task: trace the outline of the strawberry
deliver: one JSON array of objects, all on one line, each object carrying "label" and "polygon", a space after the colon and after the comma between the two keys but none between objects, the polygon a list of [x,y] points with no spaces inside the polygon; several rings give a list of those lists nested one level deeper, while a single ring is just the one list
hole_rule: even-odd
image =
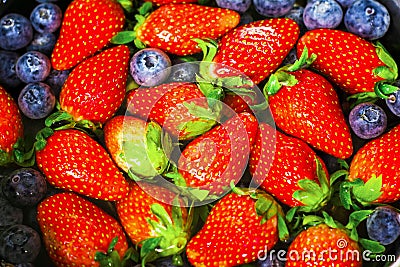
[{"label": "strawberry", "polygon": [[149,88],[145,87],[141,87],[136,90],[131,90],[127,95],[127,100],[128,104],[127,109],[130,113],[143,119],[154,121],[161,125],[171,136],[183,140],[192,139],[196,136],[208,131],[211,127],[215,125],[216,114],[210,113],[209,107],[206,96],[202,92],[198,85],[194,83],[184,82],[172,82]]},{"label": "strawberry", "polygon": [[118,110],[124,99],[125,95],[125,88],[128,70],[129,54],[129,48],[123,44],[106,50],[82,62],[70,73],[61,90],[60,97],[60,104],[61,110],[71,115],[74,121],[84,121],[88,120],[94,123],[105,123]]},{"label": "strawberry", "polygon": [[185,147],[178,161],[178,171],[189,188],[197,188],[203,190],[207,190],[212,194],[220,194],[226,192],[232,182],[236,184],[242,176],[247,165],[247,161],[250,154],[250,146],[254,141],[257,130],[258,123],[256,117],[248,113],[241,113],[214,127],[214,128],[193,140]]},{"label": "strawberry", "polygon": [[389,203],[394,202],[400,199],[400,185],[397,180],[400,176],[400,161],[398,157],[398,141],[400,137],[400,125],[397,125],[385,134],[377,138],[370,141],[360,148],[354,156],[351,162],[348,176],[348,180],[354,182],[359,178],[366,184],[357,184],[353,187],[352,191],[358,201],[362,203]]},{"label": "strawberry", "polygon": [[161,174],[165,171],[169,164],[168,156],[170,155],[172,148],[172,142],[169,136],[163,132],[160,126],[154,122],[146,122],[138,118],[127,116],[119,115],[110,119],[104,126],[104,136],[105,144],[115,163],[123,170],[128,173],[142,178],[151,177]]},{"label": "strawberry", "polygon": [[260,254],[260,251],[264,251],[266,247],[271,248],[277,243],[279,237],[283,237],[286,232],[282,230],[282,220],[283,213],[281,208],[271,196],[261,191],[243,191],[246,189],[235,188],[233,192],[229,193],[219,200],[211,210],[202,228],[195,236],[191,238],[187,246],[186,253],[190,263],[194,266],[236,266],[255,261]]},{"label": "strawberry", "polygon": [[[277,126],[286,133],[299,138],[306,142],[315,148],[333,156],[343,159],[348,158],[352,155],[353,149],[351,135],[349,128],[346,122],[342,111],[337,93],[331,84],[322,76],[308,69],[299,69],[294,71],[279,71],[272,76],[264,89],[265,94],[268,99],[269,105]],[[278,80],[282,78],[282,82]]]},{"label": "strawberry", "polygon": [[352,33],[334,29],[316,29],[307,32],[300,38],[297,47],[298,56],[301,55],[305,47],[312,53],[316,55],[316,60],[310,65],[315,69],[324,75],[343,90],[349,94],[368,93],[375,92],[379,97],[389,93],[396,89],[389,85],[397,79],[397,65],[382,45],[378,43],[374,44]]},{"label": "strawberry", "polygon": [[307,144],[299,139],[288,136],[276,130],[271,126],[265,123],[261,123],[254,143],[252,147],[249,162],[249,170],[255,182],[261,186],[261,188],[275,197],[281,202],[291,207],[307,205],[309,210],[315,210],[326,204],[330,196],[328,180],[329,175],[323,162]]},{"label": "strawberry", "polygon": [[0,84],[0,104],[1,108],[0,113],[1,120],[0,121],[0,166],[4,166],[13,161],[12,152],[15,146],[19,140],[23,138],[24,133],[24,129],[20,112],[17,104],[10,94]]},{"label": "strawberry", "polygon": [[122,226],[112,217],[93,203],[74,193],[66,192],[62,193],[58,193],[47,198],[40,203],[37,208],[37,218],[48,255],[57,266],[101,266],[95,260],[96,253],[106,253],[114,238],[118,239],[114,245],[112,253],[113,259],[122,257],[128,249],[128,244]]},{"label": "strawberry", "polygon": [[97,1],[85,0],[73,0],[69,5],[64,14],[64,18],[61,27],[60,33],[51,56],[51,62],[54,69],[59,70],[63,70],[70,69],[106,46],[114,35],[121,31],[125,23],[125,19],[124,12],[120,4],[114,0],[101,0]]},{"label": "strawberry", "polygon": [[46,177],[48,182],[53,186],[67,190],[73,191],[86,196],[99,199],[113,201],[123,198],[128,194],[129,186],[123,175],[116,166],[107,152],[101,145],[84,132],[76,129],[68,129],[64,130],[58,130],[53,132],[52,130],[46,135],[47,139],[36,143],[36,162],[38,167]]},{"label": "strawberry", "polygon": [[121,222],[126,232],[134,244],[141,246],[142,263],[155,260],[160,257],[164,257],[172,255],[176,256],[183,252],[190,234],[191,220],[186,208],[182,199],[178,199],[178,194],[160,185],[140,181],[132,185],[130,192],[127,197],[116,202],[117,212]]},{"label": "strawberry", "polygon": [[291,243],[287,252],[286,267],[321,266],[327,267],[330,266],[344,266],[353,267],[362,266],[362,253],[357,242],[351,239],[347,233],[342,229],[338,228],[333,228],[324,223],[321,223],[310,227],[298,234]]},{"label": "strawberry", "polygon": [[148,46],[158,48],[166,52],[183,56],[197,53],[201,51],[194,38],[206,38],[217,39],[238,25],[240,18],[240,14],[232,10],[193,4],[167,4],[161,6],[151,13],[136,30],[136,38]]},{"label": "strawberry", "polygon": [[278,68],[295,44],[299,36],[299,27],[295,21],[287,18],[276,18],[261,20],[239,26],[222,37],[217,46],[218,49],[212,49],[208,52],[203,49],[204,56],[204,60],[213,62],[218,64],[212,70],[215,75],[220,77],[236,75],[235,72],[238,71],[246,75],[256,84],[262,81]]}]

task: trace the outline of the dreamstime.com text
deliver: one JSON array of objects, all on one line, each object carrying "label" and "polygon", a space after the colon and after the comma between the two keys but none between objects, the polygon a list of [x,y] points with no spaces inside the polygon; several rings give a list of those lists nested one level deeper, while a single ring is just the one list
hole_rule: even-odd
[{"label": "dreamstime.com text", "polygon": [[268,259],[268,256],[272,262],[273,259],[277,259],[280,261],[285,261],[289,260],[294,261],[305,261],[309,260],[328,261],[344,261],[351,260],[359,261],[390,262],[394,262],[396,259],[396,255],[383,254],[379,255],[374,255],[371,251],[367,250],[361,251],[357,250],[343,249],[347,247],[347,241],[343,239],[339,239],[336,248],[330,248],[317,252],[311,249],[309,250],[298,251],[293,249],[289,251],[283,250],[270,250],[266,247],[258,252],[258,259],[263,261]]}]

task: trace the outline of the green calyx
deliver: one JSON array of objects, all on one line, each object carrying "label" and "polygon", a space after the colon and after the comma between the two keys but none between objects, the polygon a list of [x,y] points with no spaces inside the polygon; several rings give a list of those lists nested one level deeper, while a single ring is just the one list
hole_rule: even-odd
[{"label": "green calyx", "polygon": [[126,140],[123,144],[123,154],[120,155],[129,167],[128,175],[135,180],[152,177],[159,175],[166,171],[169,165],[169,157],[173,149],[172,141],[169,135],[155,122],[149,122],[145,129],[144,138],[143,142],[138,142],[130,140]]},{"label": "green calyx", "polygon": [[374,92],[377,97],[385,99],[392,93],[398,90],[399,88],[395,86],[391,85],[398,77],[398,68],[396,63],[389,53],[385,48],[380,42],[376,42],[375,46],[377,55],[380,60],[386,65],[380,66],[374,69],[373,72],[375,75],[383,79],[383,80],[376,83],[374,88]]},{"label": "green calyx", "polygon": [[266,84],[263,89],[263,92],[266,98],[269,96],[274,95],[280,90],[282,86],[293,86],[298,83],[297,79],[290,73],[307,67],[313,63],[316,58],[316,54],[309,56],[307,47],[304,47],[303,51],[299,59],[298,59],[292,64],[286,65],[277,70],[274,74],[271,74]]},{"label": "green calyx", "polygon": [[[127,44],[133,42],[138,49],[142,49],[146,47],[144,43],[138,39],[136,34],[137,30],[145,21],[151,11],[153,7],[151,2],[144,2],[137,10],[137,12],[134,17],[136,21],[128,21],[128,24],[125,30],[119,32],[111,38],[111,43],[119,45],[122,44]],[[128,12],[133,13],[134,9],[130,0],[118,0],[121,4]],[[124,7],[127,6],[127,9]]]},{"label": "green calyx", "polygon": [[82,120],[76,121],[72,115],[65,111],[61,110],[58,104],[57,105],[58,110],[50,115],[45,119],[45,126],[54,130],[71,129],[73,128],[81,130],[89,134],[89,135],[93,134],[98,137],[102,137],[102,131],[100,130],[102,126],[101,123],[95,123],[89,120]]},{"label": "green calyx", "polygon": [[262,217],[261,224],[265,223],[273,217],[277,216],[277,224],[278,232],[280,240],[287,240],[289,236],[289,231],[286,224],[284,213],[281,206],[277,203],[273,197],[263,191],[255,189],[244,188],[240,188],[236,187],[231,183],[232,192],[241,195],[246,196],[246,195],[250,197],[255,200],[255,210],[258,215]]},{"label": "green calyx", "polygon": [[154,204],[150,207],[152,212],[157,218],[158,220],[147,219],[147,221],[153,229],[157,236],[152,238],[147,239],[141,242],[140,258],[143,267],[147,263],[163,257],[174,256],[176,262],[179,262],[179,255],[184,251],[189,238],[193,215],[192,213],[192,209],[189,210],[187,219],[185,221],[182,214],[182,208],[180,205],[178,198],[175,198],[173,203],[171,217],[167,212],[163,206],[159,204]]},{"label": "green calyx", "polygon": [[215,40],[209,39],[202,39],[194,38],[203,53],[203,58],[199,67],[199,74],[196,79],[200,89],[205,96],[209,99],[209,103],[212,108],[214,100],[221,100],[227,92],[234,93],[240,96],[249,95],[254,95],[254,91],[253,88],[255,85],[251,79],[228,66],[222,66],[230,73],[226,77],[220,76],[214,73],[215,68],[220,68],[213,60],[218,50],[218,44]]},{"label": "green calyx", "polygon": [[292,197],[304,204],[304,206],[297,207],[298,211],[309,212],[313,212],[319,210],[327,204],[330,199],[331,195],[331,184],[333,181],[329,182],[326,174],[319,159],[317,157],[315,158],[316,164],[316,171],[319,184],[315,181],[308,179],[299,180],[298,184],[301,189],[294,192]]},{"label": "green calyx", "polygon": [[118,237],[114,237],[116,238],[113,238],[106,252],[99,252],[101,251],[96,252],[94,257],[95,261],[99,263],[100,267],[123,267],[128,266],[129,261],[138,262],[139,258],[138,252],[133,249],[134,248],[129,248],[125,253],[122,259],[121,258],[119,254],[115,249],[115,245],[116,245],[118,241]]},{"label": "green calyx", "polygon": [[356,210],[360,210],[362,208],[357,204],[361,204],[361,206],[368,206],[376,200],[382,195],[382,175],[378,176],[374,175],[366,182],[360,179],[356,179],[353,181],[346,180],[341,183],[340,188],[339,194],[341,202],[344,208],[348,209],[352,208]]}]

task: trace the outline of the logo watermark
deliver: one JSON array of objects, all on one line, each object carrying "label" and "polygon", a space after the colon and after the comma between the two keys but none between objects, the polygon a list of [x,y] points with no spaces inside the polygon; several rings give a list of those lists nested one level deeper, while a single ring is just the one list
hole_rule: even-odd
[{"label": "logo watermark", "polygon": [[259,251],[257,256],[259,260],[263,261],[268,260],[272,261],[276,259],[282,262],[289,261],[340,261],[342,262],[347,261],[351,261],[380,262],[392,262],[396,261],[396,255],[386,254],[381,254],[377,255],[368,250],[361,251],[357,249],[347,249],[348,245],[348,241],[345,239],[339,239],[336,243],[336,247],[329,247],[325,249],[321,250],[320,248],[303,250],[301,251],[294,249],[287,251],[283,249],[276,250],[274,249],[269,250],[267,246],[262,250]]}]

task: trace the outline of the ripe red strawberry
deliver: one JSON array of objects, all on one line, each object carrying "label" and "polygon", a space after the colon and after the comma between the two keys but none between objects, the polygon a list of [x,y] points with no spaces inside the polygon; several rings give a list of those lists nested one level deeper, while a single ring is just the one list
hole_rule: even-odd
[{"label": "ripe red strawberry", "polygon": [[137,29],[136,34],[136,38],[148,46],[158,48],[166,52],[178,55],[188,55],[197,53],[201,51],[194,38],[206,38],[217,39],[238,25],[240,18],[240,14],[232,10],[193,4],[167,4],[160,7],[153,11]]},{"label": "ripe red strawberry", "polygon": [[95,260],[96,252],[106,253],[110,244],[114,238],[119,238],[113,249],[113,258],[122,257],[129,247],[122,227],[116,220],[91,202],[73,193],[58,193],[47,198],[40,203],[37,208],[37,218],[42,234],[43,240],[48,254],[53,261],[58,266],[101,266]]},{"label": "ripe red strawberry", "polygon": [[191,264],[196,267],[200,266],[204,267],[209,266],[237,266],[255,261],[265,249],[274,247],[283,231],[281,232],[279,217],[283,215],[281,207],[277,204],[271,196],[261,191],[251,192],[229,193],[217,202],[210,212],[203,227],[189,242],[186,250],[187,256]]},{"label": "ripe red strawberry", "polygon": [[72,0],[64,14],[64,18],[61,27],[60,34],[52,53],[51,60],[53,68],[59,70],[64,70],[72,68],[85,59],[91,56],[106,46],[114,35],[121,31],[124,25],[125,21],[124,11],[118,2],[114,0],[101,0],[97,1],[85,0]]},{"label": "ripe red strawberry", "polygon": [[173,255],[177,255],[184,251],[190,232],[191,220],[183,201],[178,198],[178,194],[160,185],[141,181],[132,185],[131,190],[127,197],[120,200],[116,203],[117,211],[122,225],[133,243],[140,246],[144,254],[149,253],[154,255],[142,255],[142,262],[152,261],[157,258]]},{"label": "ripe red strawberry", "polygon": [[[261,123],[254,143],[252,147],[249,163],[249,170],[256,183],[263,189],[275,197],[281,202],[292,207],[306,205],[308,209],[315,210],[326,204],[330,196],[329,183],[327,179],[329,175],[324,163],[306,143],[297,138],[288,136],[276,130],[268,124]],[[312,190],[307,190],[308,183],[312,183],[313,187]],[[307,179],[307,184],[301,183],[303,179]],[[316,193],[315,188],[320,188]],[[300,189],[301,192],[294,193]],[[301,189],[300,185],[305,187]]]},{"label": "ripe red strawberry", "polygon": [[114,201],[125,197],[129,191],[129,185],[105,149],[97,142],[84,132],[74,129],[68,129],[64,130],[57,130],[45,140],[44,147],[38,147],[36,153],[36,162],[38,167],[46,177],[48,182],[53,186],[78,193],[90,197],[105,200]]},{"label": "ripe red strawberry", "polygon": [[12,155],[13,147],[19,139],[23,138],[24,130],[22,119],[18,106],[15,101],[9,93],[0,85],[0,108],[1,106],[0,115],[0,166],[6,165],[13,161]]},{"label": "ripe red strawberry", "polygon": [[286,255],[288,255],[285,266],[290,267],[294,266],[299,267],[313,266],[334,267],[334,266],[353,267],[362,266],[362,253],[356,241],[352,240],[344,230],[337,228],[332,228],[324,223],[322,223],[315,226],[311,226],[297,235],[291,244]]},{"label": "ripe red strawberry", "polygon": [[353,181],[358,178],[364,181],[367,186],[362,186],[358,188],[353,188],[353,193],[360,202],[389,203],[394,202],[400,199],[400,185],[399,181],[400,173],[400,161],[398,157],[399,146],[398,141],[400,137],[400,125],[398,125],[385,134],[376,139],[370,141],[360,148],[354,156],[351,162],[349,171],[348,180]]},{"label": "ripe red strawberry", "polygon": [[231,31],[222,37],[218,44],[218,49],[214,58],[212,54],[204,56],[207,58],[212,58],[213,63],[218,63],[223,65],[217,65],[213,71],[218,77],[228,76],[232,76],[232,71],[227,66],[248,76],[256,85],[269,76],[274,71],[275,71],[294,46],[299,36],[299,27],[295,21],[287,18],[275,18],[256,21],[240,26]]},{"label": "ripe red strawberry", "polygon": [[390,83],[395,81],[397,77],[397,68],[396,63],[387,52],[380,44],[374,44],[354,34],[336,29],[316,29],[311,31],[306,32],[300,39],[297,46],[298,55],[300,56],[306,46],[310,53],[316,54],[316,59],[311,66],[320,72],[325,75],[347,93],[352,94],[368,92],[385,93],[386,91],[385,87],[391,87],[384,83]]},{"label": "ripe red strawberry", "polygon": [[153,177],[163,173],[169,165],[169,158],[172,148],[172,142],[168,135],[164,133],[159,125],[154,122],[148,122],[132,116],[126,116],[120,115],[112,118],[104,125],[104,136],[105,144],[114,161],[120,168],[126,172],[137,176],[141,178],[148,177]]},{"label": "ripe red strawberry", "polygon": [[116,112],[124,100],[125,94],[125,88],[128,70],[129,54],[129,48],[123,44],[106,50],[88,59],[81,63],[70,73],[61,90],[60,97],[60,102],[61,110],[70,114],[75,121],[88,120],[94,123],[105,123]]},{"label": "ripe red strawberry", "polygon": [[127,100],[128,104],[127,109],[130,113],[143,119],[154,121],[161,125],[170,135],[181,140],[191,139],[207,131],[215,124],[216,114],[212,114],[208,109],[207,98],[196,84],[187,82],[173,82],[149,88],[141,87],[139,89],[130,91],[127,95]]},{"label": "ripe red strawberry", "polygon": [[235,184],[240,180],[247,165],[248,158],[250,154],[250,147],[254,141],[257,130],[258,123],[256,118],[249,113],[240,113],[223,123],[216,126],[211,130],[191,141],[184,149],[178,161],[178,170],[185,181],[187,186],[191,188],[198,188],[203,190],[207,190],[212,194],[219,194],[227,192],[232,182]]},{"label": "ripe red strawberry", "polygon": [[[268,98],[269,105],[277,126],[286,133],[299,138],[311,145],[311,146],[335,157],[343,159],[348,158],[352,155],[353,149],[351,135],[350,131],[343,114],[337,94],[332,85],[322,76],[316,73],[306,69],[299,70],[286,73],[291,75],[289,79],[294,79],[294,84],[290,84],[284,85],[277,82],[278,76],[273,75],[265,88],[265,93]],[[279,88],[272,88],[277,84]]]}]

